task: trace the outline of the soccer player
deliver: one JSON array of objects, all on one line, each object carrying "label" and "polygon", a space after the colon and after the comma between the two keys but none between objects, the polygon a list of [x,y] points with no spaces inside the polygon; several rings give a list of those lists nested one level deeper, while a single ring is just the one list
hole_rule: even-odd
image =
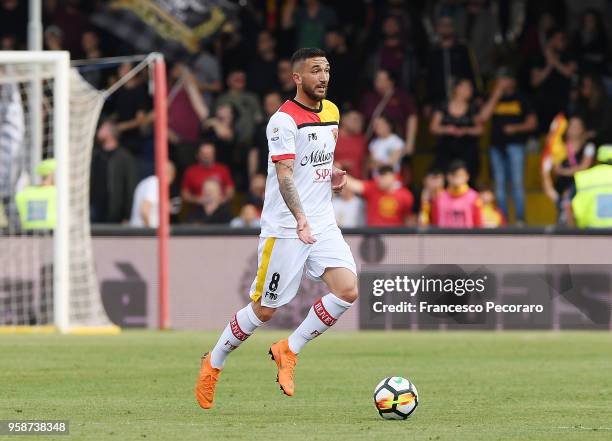
[{"label": "soccer player", "polygon": [[250,290],[251,303],[237,312],[226,327],[213,349],[203,356],[199,375],[195,388],[196,399],[202,408],[207,409],[213,406],[215,388],[227,356],[247,339],[261,325],[271,319],[276,309],[290,302],[296,294],[304,269],[310,278],[324,281],[330,292],[315,302],[305,319],[289,337],[273,344],[268,351],[278,368],[277,380],[282,391],[289,396],[294,395],[294,372],[299,353],[307,343],[327,330],[348,310],[357,297],[356,266],[350,250],[336,223],[332,203],[332,191],[340,192],[346,184],[346,172],[333,166],[334,152],[338,133],[339,111],[333,103],[325,99],[330,77],[330,66],[322,50],[314,48],[301,48],[294,53],[291,60],[292,76],[297,88],[296,97],[285,102],[271,118],[266,129],[269,149],[268,170],[258,251],[258,269]]}]

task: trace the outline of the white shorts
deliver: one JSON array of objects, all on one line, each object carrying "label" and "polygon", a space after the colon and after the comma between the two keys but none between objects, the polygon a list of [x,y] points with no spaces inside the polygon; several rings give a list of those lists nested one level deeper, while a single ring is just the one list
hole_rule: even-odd
[{"label": "white shorts", "polygon": [[347,268],[356,275],[356,266],[350,249],[338,228],[333,228],[315,236],[318,241],[311,245],[305,244],[297,238],[280,238],[268,237],[259,239],[258,254],[258,267],[257,274],[250,288],[250,296],[253,301],[261,300],[261,305],[276,308],[288,303],[294,298],[300,285],[305,267],[308,278],[319,281],[326,268],[335,267]]}]

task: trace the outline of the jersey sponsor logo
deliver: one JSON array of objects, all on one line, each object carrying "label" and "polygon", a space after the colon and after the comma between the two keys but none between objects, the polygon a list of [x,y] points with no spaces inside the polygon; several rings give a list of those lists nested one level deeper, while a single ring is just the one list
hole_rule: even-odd
[{"label": "jersey sponsor logo", "polygon": [[241,341],[243,341],[247,339],[250,335],[250,334],[245,333],[240,327],[237,321],[236,314],[231,321],[230,323],[230,327],[231,331],[235,338],[236,338]]},{"label": "jersey sponsor logo", "polygon": [[337,319],[332,316],[325,308],[322,302],[322,299],[318,299],[313,306],[315,313],[320,320],[327,326],[331,326],[336,323]]},{"label": "jersey sponsor logo", "polygon": [[323,165],[331,163],[333,161],[334,153],[332,152],[327,152],[324,150],[315,150],[308,154],[303,156],[300,162],[301,166],[311,165],[314,167]]},{"label": "jersey sponsor logo", "polygon": [[313,182],[317,183],[322,182],[328,182],[331,180],[332,176],[332,170],[328,168],[318,168],[314,170],[314,178]]}]

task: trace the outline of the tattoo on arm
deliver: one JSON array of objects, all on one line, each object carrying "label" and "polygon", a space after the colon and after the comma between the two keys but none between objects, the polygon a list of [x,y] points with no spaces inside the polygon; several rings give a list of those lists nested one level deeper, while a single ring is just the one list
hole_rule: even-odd
[{"label": "tattoo on arm", "polygon": [[302,207],[298,192],[294,182],[292,176],[285,176],[280,179],[279,186],[280,191],[283,198],[287,206],[293,215],[296,219],[301,216],[304,216],[304,211]]},{"label": "tattoo on arm", "polygon": [[305,215],[293,177],[294,165],[294,161],[292,160],[282,160],[276,163],[276,168],[279,185],[279,189],[284,201],[296,220],[300,217],[304,217]]}]

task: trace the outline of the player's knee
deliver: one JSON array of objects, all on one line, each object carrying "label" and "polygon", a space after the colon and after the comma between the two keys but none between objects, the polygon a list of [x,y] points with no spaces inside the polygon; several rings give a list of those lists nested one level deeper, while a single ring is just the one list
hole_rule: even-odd
[{"label": "player's knee", "polygon": [[358,290],[356,280],[354,283],[350,283],[340,289],[338,293],[335,293],[339,298],[347,302],[352,303],[356,301],[358,297]]},{"label": "player's knee", "polygon": [[275,312],[275,308],[271,308],[269,307],[263,306],[258,302],[254,302],[253,305],[253,310],[258,319],[262,321],[262,322],[266,322],[270,320]]}]

